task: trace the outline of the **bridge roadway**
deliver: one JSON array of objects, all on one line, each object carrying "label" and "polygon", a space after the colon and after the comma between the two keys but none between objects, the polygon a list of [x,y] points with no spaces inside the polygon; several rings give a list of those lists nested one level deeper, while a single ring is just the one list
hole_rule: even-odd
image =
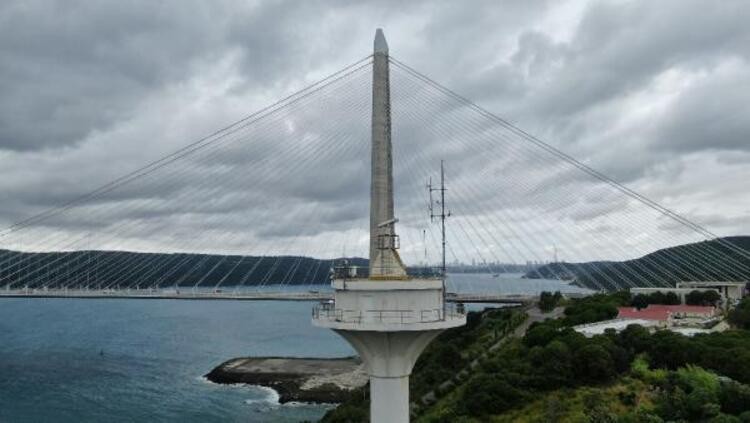
[{"label": "bridge roadway", "polygon": [[[67,298],[90,299],[161,299],[184,300],[214,300],[259,301],[267,300],[280,301],[325,301],[333,299],[333,293],[321,291],[259,291],[255,292],[245,291],[238,292],[229,290],[212,292],[187,290],[137,290],[133,289],[107,290],[4,290],[0,289],[0,298]],[[523,305],[533,303],[539,297],[535,295],[520,295],[476,293],[449,293],[446,298],[447,302],[464,303],[480,303],[513,304]]]}]

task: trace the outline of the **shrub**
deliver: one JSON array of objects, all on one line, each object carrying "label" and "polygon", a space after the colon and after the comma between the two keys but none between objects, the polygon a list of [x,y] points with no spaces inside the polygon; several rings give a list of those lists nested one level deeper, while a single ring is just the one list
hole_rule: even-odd
[{"label": "shrub", "polygon": [[604,382],[610,380],[615,374],[615,367],[614,362],[610,354],[604,347],[594,344],[590,344],[577,351],[574,359],[574,363],[577,373],[577,377],[585,381],[597,383],[598,382]]},{"label": "shrub", "polygon": [[479,416],[497,414],[518,406],[526,400],[527,396],[525,392],[517,388],[502,377],[496,377],[490,374],[483,374],[471,379],[467,384],[463,393],[463,409],[465,415]]},{"label": "shrub", "polygon": [[750,329],[750,297],[746,297],[730,312],[728,317],[730,322],[735,326],[739,328],[746,329]]},{"label": "shrub", "polygon": [[686,295],[686,303],[690,305],[705,305],[703,306],[713,305],[715,306],[721,298],[720,294],[714,290],[698,291],[700,290],[693,290]]},{"label": "shrub", "polygon": [[539,305],[539,309],[544,312],[550,312],[556,307],[562,296],[559,291],[558,291],[553,294],[546,291],[540,293]]},{"label": "shrub", "polygon": [[690,392],[697,390],[702,390],[713,399],[714,403],[717,400],[720,392],[720,383],[717,375],[702,368],[688,364],[687,366],[679,369],[676,372],[677,379],[680,386],[687,391]]},{"label": "shrub", "polygon": [[724,385],[720,395],[720,400],[722,411],[726,413],[733,414],[750,413],[750,386],[745,385],[733,382]]}]

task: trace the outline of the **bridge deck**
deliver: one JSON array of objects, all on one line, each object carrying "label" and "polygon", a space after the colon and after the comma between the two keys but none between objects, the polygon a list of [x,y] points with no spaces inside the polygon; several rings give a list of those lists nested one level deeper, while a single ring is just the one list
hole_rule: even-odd
[{"label": "bridge deck", "polygon": [[[67,298],[90,299],[161,299],[184,300],[223,300],[246,301],[324,301],[333,299],[333,293],[312,291],[300,292],[235,292],[231,291],[223,292],[198,292],[189,290],[181,291],[118,290],[108,290],[104,291],[94,290],[0,290],[0,298]],[[475,303],[526,304],[533,302],[537,299],[536,295],[479,294],[463,293],[449,293],[446,299],[448,302]]]}]

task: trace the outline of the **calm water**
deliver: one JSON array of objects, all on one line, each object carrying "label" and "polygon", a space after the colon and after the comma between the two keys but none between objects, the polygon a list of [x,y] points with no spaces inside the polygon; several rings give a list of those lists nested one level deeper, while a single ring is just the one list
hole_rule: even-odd
[{"label": "calm water", "polygon": [[[302,302],[262,302],[145,300],[8,299],[0,299],[0,422],[295,422],[319,419],[326,407],[306,404],[279,405],[274,391],[248,386],[219,386],[206,381],[201,377],[222,361],[239,356],[271,355],[328,357],[352,355],[353,350],[332,332],[312,327],[310,323],[311,304]],[[448,286],[471,292],[501,291],[511,293],[535,292],[545,290],[580,291],[557,281],[528,281],[509,276],[494,278],[490,275],[455,275]]]},{"label": "calm water", "polygon": [[537,294],[543,291],[559,291],[563,293],[587,293],[591,290],[570,285],[566,282],[558,280],[536,279],[521,279],[522,274],[518,274],[499,274],[497,277],[490,274],[450,274],[446,284],[448,291],[457,292],[480,293],[525,294]]}]

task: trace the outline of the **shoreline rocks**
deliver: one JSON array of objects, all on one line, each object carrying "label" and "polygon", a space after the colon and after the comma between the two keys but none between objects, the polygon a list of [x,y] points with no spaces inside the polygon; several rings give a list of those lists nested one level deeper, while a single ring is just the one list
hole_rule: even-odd
[{"label": "shoreline rocks", "polygon": [[354,390],[367,384],[368,378],[359,359],[355,357],[337,358],[301,358],[279,357],[245,357],[228,360],[215,368],[205,376],[211,382],[222,384],[233,384],[240,383],[263,386],[273,389],[278,393],[280,403],[295,402],[330,403],[339,403],[348,399]]}]

